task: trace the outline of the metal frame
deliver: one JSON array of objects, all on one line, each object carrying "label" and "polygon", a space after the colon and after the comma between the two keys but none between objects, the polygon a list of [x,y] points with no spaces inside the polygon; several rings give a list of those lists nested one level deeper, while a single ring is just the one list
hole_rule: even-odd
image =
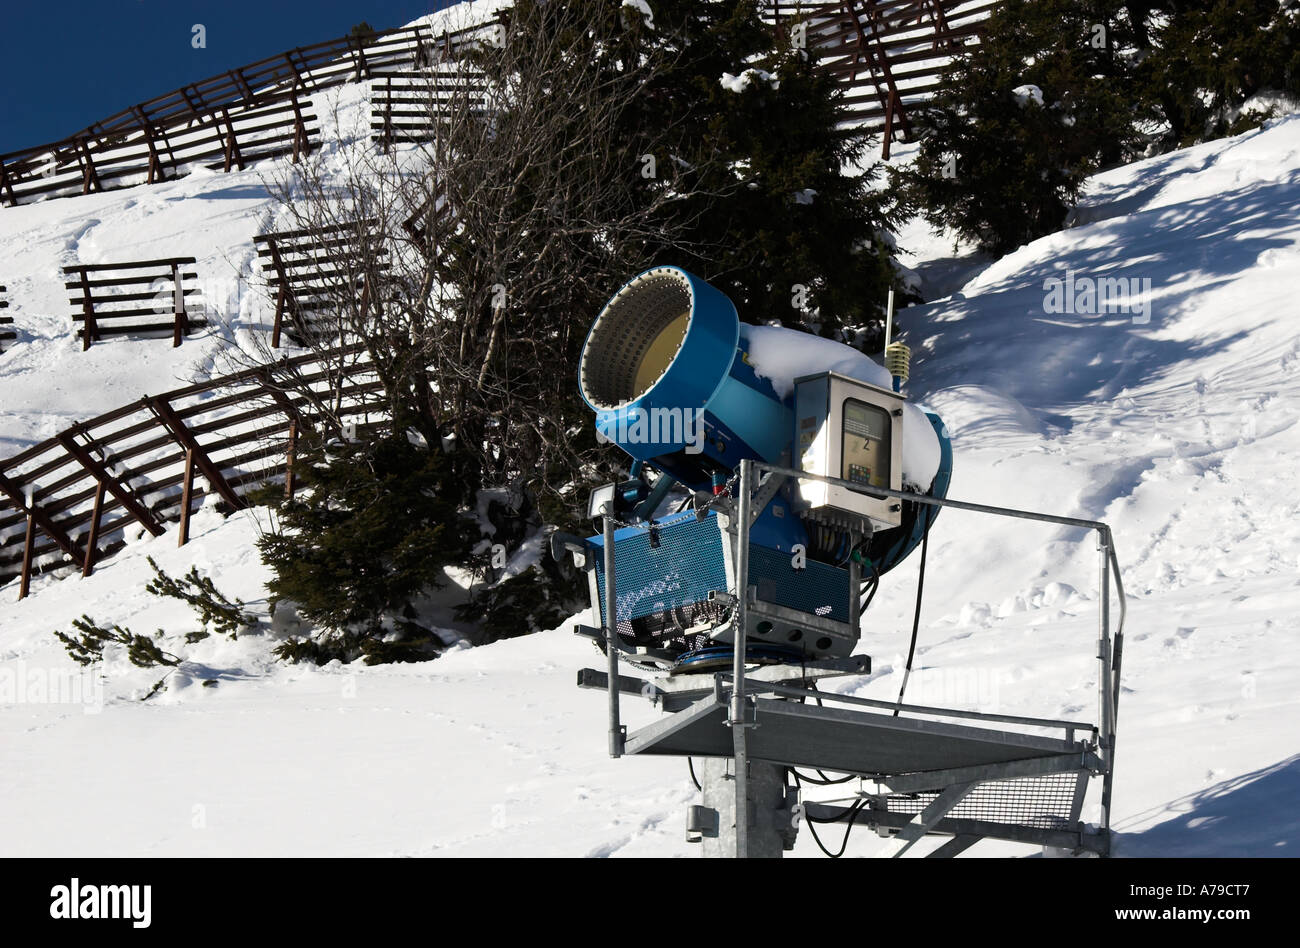
[{"label": "metal frame", "polygon": [[[936,791],[939,795],[915,816],[865,808],[857,819],[884,832],[898,832],[886,850],[900,856],[926,834],[947,834],[954,837],[933,855],[955,855],[980,838],[996,837],[1107,853],[1126,600],[1110,527],[1102,522],[928,496],[912,492],[874,487],[746,459],[739,465],[738,508],[731,530],[735,538],[734,655],[732,672],[713,675],[711,694],[699,701],[664,703],[684,710],[629,737],[620,720],[620,693],[636,691],[657,703],[669,693],[653,683],[618,675],[615,572],[612,517],[605,517],[605,637],[608,668],[604,677],[595,672],[579,673],[579,683],[588,687],[604,685],[608,697],[610,754],[615,757],[648,749],[659,736],[679,731],[691,721],[702,719],[712,706],[724,705],[724,722],[730,729],[737,814],[747,812],[748,731],[759,724],[757,695],[771,695],[763,704],[815,696],[820,706],[823,701],[939,718],[959,718],[1065,731],[1060,752],[1031,759],[898,775],[874,775],[892,792]],[[814,480],[872,496],[1096,531],[1099,554],[1099,622],[1097,638],[1099,725],[902,704],[815,691],[774,680],[779,675],[746,673],[746,621],[753,594],[748,585],[748,552],[755,489],[762,489],[762,476]],[[979,783],[1074,771],[1080,775],[1071,810],[1077,816],[1088,776],[1102,775],[1100,834],[1091,835],[1077,830],[1041,829],[969,819],[951,819],[948,815]],[[750,855],[748,821],[737,819],[735,829],[735,856]],[[960,730],[959,726],[907,718],[919,730]],[[1118,622],[1112,635],[1110,598],[1112,577],[1120,610]],[[810,803],[805,810],[826,819],[837,819],[828,806]],[[1030,741],[1032,735],[985,731],[1016,742]],[[843,721],[848,712],[808,707],[811,716],[836,714]],[[1086,743],[1075,740],[1081,730],[1090,736]]]}]

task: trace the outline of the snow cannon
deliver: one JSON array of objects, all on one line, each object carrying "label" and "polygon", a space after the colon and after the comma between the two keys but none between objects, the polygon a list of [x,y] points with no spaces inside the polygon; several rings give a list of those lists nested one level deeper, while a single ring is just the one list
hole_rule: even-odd
[{"label": "snow cannon", "polygon": [[[923,412],[894,389],[889,370],[849,346],[793,330],[742,324],[735,306],[724,293],[680,267],[662,266],[645,271],[624,285],[601,310],[586,339],[579,366],[579,392],[594,413],[598,438],[615,444],[631,458],[630,479],[593,490],[588,511],[605,526],[602,535],[584,539],[557,535],[587,572],[593,607],[606,625],[606,545],[614,547],[614,626],[624,658],[678,673],[709,670],[731,662],[735,637],[737,554],[742,537],[747,546],[746,658],[760,663],[789,663],[850,655],[858,641],[862,612],[882,577],[918,546],[939,508],[877,493],[868,488],[946,495],[952,464],[951,446],[939,417]],[[757,480],[749,487],[749,524],[739,525],[741,461],[757,462]],[[831,480],[800,479],[800,471]],[[604,634],[587,629],[603,648]]]}]

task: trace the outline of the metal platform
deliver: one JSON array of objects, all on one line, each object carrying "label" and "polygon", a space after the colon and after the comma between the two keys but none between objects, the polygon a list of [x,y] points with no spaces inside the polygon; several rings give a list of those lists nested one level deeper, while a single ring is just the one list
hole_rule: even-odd
[{"label": "metal platform", "polygon": [[[613,620],[600,630],[578,626],[577,631],[605,644],[607,671],[580,670],[578,685],[607,691],[610,756],[637,755],[730,759],[730,769],[704,781],[705,806],[690,807],[687,839],[719,839],[706,852],[744,857],[756,854],[780,855],[780,838],[792,838],[801,813],[811,823],[843,822],[868,826],[889,838],[879,854],[900,856],[929,834],[950,838],[930,855],[955,856],[980,839],[995,838],[1098,854],[1107,854],[1125,604],[1110,527],[1103,523],[888,490],[746,460],[741,463],[734,515],[728,513],[724,549],[732,550],[727,587],[713,596],[733,610],[733,670],[645,679],[618,674],[621,646]],[[1097,710],[1096,724],[903,704],[817,690],[817,679],[870,673],[866,656],[808,660],[799,664],[756,667],[746,659],[747,612],[764,608],[750,579],[748,550],[753,503],[773,477],[820,480],[852,490],[921,504],[1094,531],[1098,544]],[[849,801],[799,801],[798,767],[861,777]],[[623,694],[638,694],[667,712],[663,718],[630,734],[621,722],[619,703]],[[614,616],[617,578],[611,518],[606,517],[605,567],[604,616]],[[1080,821],[1085,795],[1093,777],[1100,779],[1100,822],[1093,828]],[[768,798],[789,772],[797,782],[782,799]],[[1111,626],[1112,588],[1120,610],[1117,629]],[[762,788],[751,795],[750,779]]]},{"label": "metal platform", "polygon": [[[816,768],[874,778],[948,771],[1023,761],[1038,761],[1041,766],[1016,773],[1017,768],[999,768],[999,775],[1014,776],[1078,769],[1085,764],[1088,744],[1001,730],[803,703],[777,698],[756,697],[753,703],[753,722],[746,741],[750,758],[790,766]],[[734,753],[733,734],[728,722],[728,702],[720,696],[710,696],[679,712],[628,735],[623,751],[628,754],[731,757]],[[928,786],[914,782],[916,789],[932,789],[952,782],[944,775]]]}]

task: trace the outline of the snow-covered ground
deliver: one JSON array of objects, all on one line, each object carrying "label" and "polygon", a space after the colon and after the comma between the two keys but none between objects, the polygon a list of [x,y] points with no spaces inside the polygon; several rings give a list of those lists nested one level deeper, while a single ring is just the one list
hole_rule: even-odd
[{"label": "snow-covered ground", "polygon": [[[1295,291],[1300,279],[1300,115],[1251,133],[1110,171],[1092,179],[1074,226],[985,266],[954,255],[950,241],[916,227],[899,235],[918,274],[953,294],[904,313],[905,338],[916,353],[911,394],[944,417],[956,445],[953,497],[1111,522],[1130,600],[1113,817],[1118,855],[1293,855],[1300,846],[1300,653],[1300,474],[1300,348]],[[565,628],[404,666],[283,666],[269,655],[280,629],[184,645],[193,624],[184,606],[142,595],[150,554],[173,576],[197,564],[226,593],[265,613],[264,575],[254,545],[265,510],[222,519],[204,510],[183,550],[172,535],[138,541],[87,579],[37,580],[32,597],[15,605],[15,584],[0,593],[0,855],[340,854],[355,855],[692,855],[683,838],[684,805],[694,797],[683,761],[606,757],[603,696],[575,688],[574,671],[601,656]],[[0,457],[79,418],[203,372],[223,346],[259,329],[251,316],[173,351],[167,342],[104,342],[83,355],[74,340],[58,267],[67,262],[194,252],[201,268],[252,276],[251,236],[272,218],[273,207],[254,169],[0,211],[0,270],[24,338],[0,357]],[[934,526],[917,665],[908,694],[914,701],[1077,720],[1095,717],[1096,551],[1082,532],[947,510]],[[84,613],[162,638],[188,660],[154,699],[138,701],[161,675],[110,654],[102,675],[81,675],[51,634]],[[871,679],[838,685],[856,695],[895,697],[915,597],[915,559],[889,575],[865,619],[860,650],[875,659]],[[1136,314],[1049,313],[1052,281],[1131,279]],[[629,698],[624,711],[633,728],[656,717],[649,705]],[[968,854],[1026,854],[1030,848],[983,842]],[[880,840],[856,830],[848,853],[869,854]],[[804,831],[794,855],[818,854]]]}]

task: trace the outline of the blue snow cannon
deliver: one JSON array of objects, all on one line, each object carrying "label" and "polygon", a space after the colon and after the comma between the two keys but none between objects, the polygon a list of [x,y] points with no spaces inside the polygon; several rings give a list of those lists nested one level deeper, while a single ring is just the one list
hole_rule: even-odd
[{"label": "blue snow cannon", "polygon": [[[904,424],[911,423],[911,437],[937,440],[934,476],[927,477],[929,494],[945,496],[951,472],[951,447],[938,416],[922,414],[878,377],[884,372],[852,348],[792,331],[789,342],[800,376],[783,380],[784,398],[751,364],[751,341],[769,330],[745,326],[728,296],[680,267],[659,265],[632,278],[604,305],[586,339],[579,366],[579,392],[595,414],[596,433],[632,457],[632,479],[593,492],[592,516],[602,515],[614,502],[615,626],[624,648],[674,672],[707,670],[723,660],[734,638],[735,557],[738,536],[748,541],[747,646],[760,661],[794,662],[850,655],[859,638],[862,604],[882,575],[903,560],[921,541],[938,508],[865,492],[848,484],[902,490]],[[834,483],[783,475],[763,491],[751,523],[738,533],[733,493],[739,464],[746,459],[839,480]],[[581,540],[593,606],[605,622],[605,535]],[[671,513],[661,509],[673,490],[689,495]],[[858,360],[858,378],[835,371]],[[648,471],[661,472],[652,487],[645,479]]]}]

